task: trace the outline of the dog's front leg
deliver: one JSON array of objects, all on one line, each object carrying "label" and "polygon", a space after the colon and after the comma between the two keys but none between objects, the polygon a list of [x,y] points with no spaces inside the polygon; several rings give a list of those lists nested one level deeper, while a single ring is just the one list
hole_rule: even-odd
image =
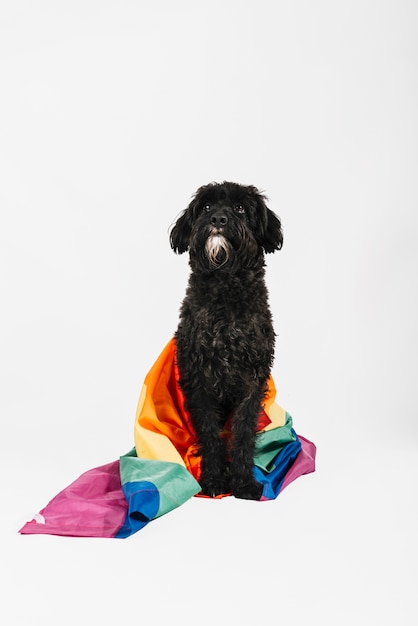
[{"label": "dog's front leg", "polygon": [[245,499],[258,500],[262,497],[263,486],[255,479],[253,471],[254,465],[254,455],[256,435],[256,427],[261,403],[262,393],[254,393],[253,395],[242,402],[235,412],[232,427],[233,441],[230,468],[230,482],[231,488],[235,497]]},{"label": "dog's front leg", "polygon": [[199,481],[204,494],[212,497],[230,492],[226,456],[226,446],[224,441],[220,435],[220,420],[219,413],[209,400],[203,400],[200,398],[199,406],[190,406],[189,409],[196,432],[199,445],[199,449],[202,459],[202,470],[201,477]]}]

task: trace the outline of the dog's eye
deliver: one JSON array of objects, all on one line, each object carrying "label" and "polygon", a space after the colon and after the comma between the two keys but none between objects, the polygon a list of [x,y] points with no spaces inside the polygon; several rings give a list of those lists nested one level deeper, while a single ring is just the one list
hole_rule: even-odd
[{"label": "dog's eye", "polygon": [[234,205],[234,211],[238,213],[244,213],[244,206],[242,204],[238,203]]},{"label": "dog's eye", "polygon": [[206,204],[203,206],[203,210],[206,212],[208,212],[209,211],[211,207],[210,204]]}]

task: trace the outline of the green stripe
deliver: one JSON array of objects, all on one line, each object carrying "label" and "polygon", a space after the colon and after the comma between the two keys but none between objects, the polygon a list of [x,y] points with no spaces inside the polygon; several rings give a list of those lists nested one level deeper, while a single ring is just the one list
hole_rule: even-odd
[{"label": "green stripe", "polygon": [[277,455],[287,444],[296,440],[296,436],[292,430],[293,423],[290,415],[286,411],[286,421],[284,425],[270,430],[261,432],[257,434],[254,461],[255,465],[264,471],[269,472],[274,469],[274,460]]},{"label": "green stripe", "polygon": [[159,492],[160,498],[160,507],[155,517],[158,517],[176,508],[201,491],[201,488],[199,484],[184,466],[171,462],[143,459],[137,457],[134,448],[126,455],[120,457],[120,472],[122,485],[128,482],[135,482],[146,481],[155,485]]}]

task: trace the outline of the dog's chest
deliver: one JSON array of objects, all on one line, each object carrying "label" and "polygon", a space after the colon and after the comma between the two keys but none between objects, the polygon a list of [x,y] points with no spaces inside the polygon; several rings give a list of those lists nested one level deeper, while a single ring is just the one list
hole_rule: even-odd
[{"label": "dog's chest", "polygon": [[274,336],[269,311],[265,310],[258,312],[245,307],[226,307],[221,304],[208,303],[204,306],[195,308],[183,317],[181,328],[181,346],[195,362],[197,367],[206,374],[207,379],[219,380],[226,384],[233,377],[235,381],[239,375],[253,377],[255,371],[264,366],[270,364],[273,350]]},{"label": "dog's chest", "polygon": [[220,274],[204,283],[192,276],[186,296],[181,309],[180,322],[176,335],[178,360],[184,390],[198,388],[207,393],[213,393],[226,404],[232,404],[257,382],[262,383],[268,375],[272,363],[274,347],[274,333],[264,283],[260,280],[225,280]]}]

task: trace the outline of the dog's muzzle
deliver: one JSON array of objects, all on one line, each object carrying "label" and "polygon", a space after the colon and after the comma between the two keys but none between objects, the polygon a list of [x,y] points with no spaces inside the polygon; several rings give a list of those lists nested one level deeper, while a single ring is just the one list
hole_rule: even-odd
[{"label": "dog's muzzle", "polygon": [[213,228],[211,233],[206,240],[205,250],[210,264],[214,267],[220,267],[228,262],[230,253],[228,241],[220,231],[220,230]]}]

